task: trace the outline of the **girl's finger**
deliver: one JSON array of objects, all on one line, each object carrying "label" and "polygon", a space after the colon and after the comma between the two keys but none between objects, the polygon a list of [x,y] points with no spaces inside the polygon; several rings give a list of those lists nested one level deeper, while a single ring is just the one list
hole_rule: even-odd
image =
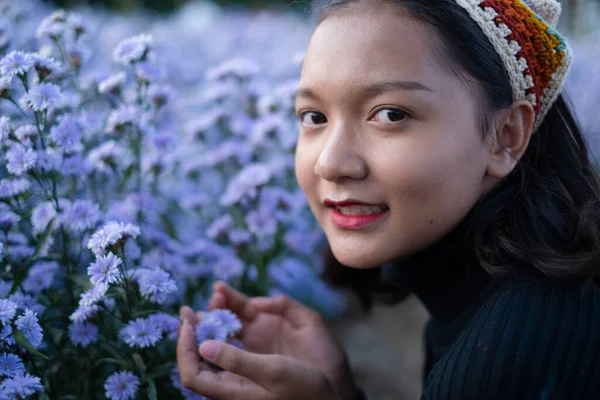
[{"label": "girl's finger", "polygon": [[182,306],[180,309],[180,320],[183,322],[184,319],[186,319],[193,325],[195,325],[198,321],[194,312],[189,306]]},{"label": "girl's finger", "polygon": [[268,392],[262,387],[247,379],[229,372],[215,372],[208,370],[203,370],[195,376],[181,376],[182,384],[196,393],[215,400],[243,399],[248,400],[263,400],[269,396]]},{"label": "girl's finger", "polygon": [[247,307],[249,313],[254,314],[261,312],[279,315],[290,322],[294,327],[298,328],[309,325],[315,325],[322,324],[322,317],[316,312],[296,301],[284,295],[273,297],[259,297],[251,299]]},{"label": "girl's finger", "polygon": [[227,371],[247,378],[265,388],[271,387],[274,380],[281,380],[286,375],[285,362],[282,356],[274,355],[265,355],[253,353],[239,349],[235,346],[213,340],[209,340],[201,344],[199,351],[202,357],[217,365]]},{"label": "girl's finger", "polygon": [[249,297],[236,290],[232,288],[224,282],[217,282],[214,286],[215,293],[213,297],[219,293],[223,295],[225,302],[225,307],[221,308],[226,308],[230,310],[239,316],[243,318],[250,319],[253,317],[248,311],[247,306],[250,299]]},{"label": "girl's finger", "polygon": [[176,353],[177,361],[180,373],[181,382],[189,382],[191,378],[199,374],[202,370],[200,360],[196,350],[197,346],[194,331],[192,325],[189,321],[189,317],[187,310],[184,313],[183,309],[180,314],[183,317],[178,337]]},{"label": "girl's finger", "polygon": [[215,291],[211,297],[210,302],[209,300],[208,310],[210,311],[216,309],[224,309],[228,308],[227,305],[227,300],[224,294],[220,291]]}]

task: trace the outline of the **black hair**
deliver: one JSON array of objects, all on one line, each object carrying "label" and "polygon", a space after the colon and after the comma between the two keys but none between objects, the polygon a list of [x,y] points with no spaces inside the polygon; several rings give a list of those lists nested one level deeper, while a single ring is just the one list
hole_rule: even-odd
[{"label": "black hair", "polygon": [[[469,215],[476,255],[483,268],[492,275],[497,276],[514,273],[525,266],[545,276],[588,278],[592,281],[600,276],[600,178],[591,159],[585,139],[580,130],[564,94],[561,94],[548,112],[538,129],[533,133],[528,147],[512,172],[492,190],[482,197]],[[448,67],[483,96],[482,136],[489,134],[489,116],[513,103],[509,78],[499,55],[478,26],[454,0],[376,0],[399,6],[412,17],[432,28],[436,33]],[[327,265],[325,277],[331,283],[354,287],[360,293],[365,305],[369,303],[369,292],[378,276],[377,270],[365,271],[342,268],[327,249]],[[339,12],[349,11],[357,2],[375,0],[334,0],[320,4],[316,10],[319,23]]]}]

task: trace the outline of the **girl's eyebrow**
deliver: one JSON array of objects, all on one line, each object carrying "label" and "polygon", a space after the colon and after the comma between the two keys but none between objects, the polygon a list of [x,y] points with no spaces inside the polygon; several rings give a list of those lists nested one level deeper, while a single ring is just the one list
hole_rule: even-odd
[{"label": "girl's eyebrow", "polygon": [[[400,80],[398,81],[380,82],[367,85],[359,89],[362,94],[374,97],[387,92],[406,90],[413,91],[418,90],[432,92],[434,91],[427,86],[415,81],[406,81]],[[299,87],[296,91],[295,97],[303,97],[313,99],[318,99],[319,97],[314,91],[308,88]]]}]

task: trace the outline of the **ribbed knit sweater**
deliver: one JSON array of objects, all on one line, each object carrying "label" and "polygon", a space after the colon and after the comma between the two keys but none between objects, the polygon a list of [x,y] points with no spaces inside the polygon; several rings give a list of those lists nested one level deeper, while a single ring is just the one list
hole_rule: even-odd
[{"label": "ribbed knit sweater", "polygon": [[600,399],[600,289],[577,279],[551,279],[532,272],[532,268],[522,266],[516,276],[503,279],[493,278],[481,268],[474,254],[472,243],[465,235],[464,226],[459,226],[442,241],[407,261],[384,267],[385,278],[412,290],[430,312],[430,319],[425,330],[426,359],[422,400],[515,399]]}]

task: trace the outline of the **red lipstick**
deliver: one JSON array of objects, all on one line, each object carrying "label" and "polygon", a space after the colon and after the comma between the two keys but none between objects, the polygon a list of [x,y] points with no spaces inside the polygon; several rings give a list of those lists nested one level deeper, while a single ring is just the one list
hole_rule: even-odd
[{"label": "red lipstick", "polygon": [[[389,212],[389,208],[385,206],[362,202],[355,200],[347,200],[338,202],[336,201],[327,200],[323,202],[325,206],[330,207],[330,214],[333,222],[338,228],[354,230],[366,227],[386,216]],[[383,207],[383,211],[373,214],[369,213],[365,214],[350,215],[344,214],[338,209],[341,207],[355,206],[354,205],[362,206]]]}]

